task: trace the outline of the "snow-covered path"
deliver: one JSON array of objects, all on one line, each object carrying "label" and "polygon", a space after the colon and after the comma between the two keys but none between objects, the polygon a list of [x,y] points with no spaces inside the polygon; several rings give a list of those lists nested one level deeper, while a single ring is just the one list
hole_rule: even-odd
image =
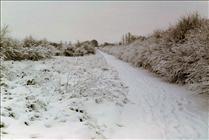
[{"label": "snow-covered path", "polygon": [[104,53],[100,52],[105,58],[108,64],[112,66],[119,72],[119,76],[124,83],[129,87],[129,92],[127,96],[130,101],[123,109],[118,119],[118,123],[122,126],[111,135],[105,137],[110,138],[135,138],[176,139],[181,139],[188,138],[197,140],[198,139],[208,139],[208,97],[204,97],[201,95],[195,95],[193,92],[189,91],[182,87],[175,85],[167,83],[152,75],[146,71],[141,69],[135,68],[126,63],[119,60],[114,57]]}]

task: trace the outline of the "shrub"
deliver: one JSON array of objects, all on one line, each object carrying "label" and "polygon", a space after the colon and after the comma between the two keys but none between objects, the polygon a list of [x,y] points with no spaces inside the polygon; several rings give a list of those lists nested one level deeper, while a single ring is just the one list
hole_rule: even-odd
[{"label": "shrub", "polygon": [[159,39],[163,38],[164,34],[164,31],[162,30],[155,30],[152,34],[151,36],[157,39]]},{"label": "shrub", "polygon": [[46,47],[51,44],[46,40],[48,39],[44,39],[38,40],[35,39],[31,36],[26,37],[23,41],[23,47],[34,47],[41,46]]},{"label": "shrub", "polygon": [[87,54],[95,54],[95,50],[94,46],[91,46],[87,45],[83,47],[86,51]]},{"label": "shrub", "polygon": [[202,19],[198,14],[194,14],[187,17],[184,17],[180,19],[176,26],[173,26],[168,29],[164,31],[156,31],[150,36],[143,41],[138,40],[131,44],[126,46],[116,46],[118,47],[111,46],[103,48],[103,50],[113,55],[138,67],[143,67],[156,74],[166,80],[170,82],[189,86],[192,89],[199,93],[205,93],[209,94],[209,30],[209,19]]},{"label": "shrub", "polygon": [[93,47],[98,47],[98,43],[97,40],[92,40],[91,43]]},{"label": "shrub", "polygon": [[196,13],[188,16],[181,17],[181,18],[175,26],[169,28],[171,29],[168,29],[168,33],[167,37],[168,37],[166,41],[170,42],[179,43],[184,42],[186,37],[186,34],[191,30],[199,28],[202,24],[202,20],[204,20],[198,15],[200,14]]},{"label": "shrub", "polygon": [[49,42],[49,45],[54,46],[54,47],[59,49],[63,47],[61,43]]},{"label": "shrub", "polygon": [[41,50],[37,49],[30,49],[26,47],[36,44],[34,40],[33,40],[31,36],[29,39],[23,40],[26,42],[22,44],[26,45],[25,46],[25,49],[22,45],[21,42],[14,39],[8,36],[8,26],[4,26],[1,30],[1,50],[0,57],[4,60],[13,60],[17,61],[22,60],[34,60],[36,61],[41,59],[50,57],[49,53],[45,51],[45,52]]},{"label": "shrub", "polygon": [[67,56],[82,56],[91,54],[95,54],[95,49],[96,45],[98,45],[94,40],[93,41],[89,41],[81,42],[76,43],[74,46],[68,47],[68,48],[64,50],[64,55]]},{"label": "shrub", "polygon": [[38,44],[40,43],[31,36],[26,37],[23,41],[23,47],[32,47],[40,45]]},{"label": "shrub", "polygon": [[72,48],[68,48],[64,50],[64,55],[67,56],[73,56],[74,52],[74,49]]},{"label": "shrub", "polygon": [[51,57],[47,54],[45,54],[41,52],[32,50],[26,50],[22,48],[16,49],[13,48],[9,48],[7,49],[3,52],[4,54],[4,60],[12,60],[16,61],[25,60],[30,60],[37,61],[41,59],[47,58]]}]

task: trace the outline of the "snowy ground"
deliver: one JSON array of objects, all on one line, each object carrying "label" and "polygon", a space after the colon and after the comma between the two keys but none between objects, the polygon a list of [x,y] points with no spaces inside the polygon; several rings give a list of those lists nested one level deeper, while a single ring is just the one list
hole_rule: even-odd
[{"label": "snowy ground", "polygon": [[107,65],[102,56],[98,54],[99,55],[73,58],[65,57],[54,57],[56,58],[40,61],[26,61],[16,62],[12,61],[4,62],[3,65],[7,68],[4,74],[7,77],[2,81],[8,86],[2,88],[2,105],[1,109],[2,113],[2,122],[4,122],[6,126],[2,129],[2,133],[3,138],[104,138],[106,133],[111,133],[111,129],[120,126],[116,121],[119,115],[119,111],[127,102],[126,95],[128,90],[123,83],[119,80],[117,72]]},{"label": "snowy ground", "polygon": [[134,68],[127,63],[121,61],[112,56],[102,53],[109,64],[113,66],[119,72],[119,76],[126,84],[129,88],[129,92],[127,96],[130,101],[130,103],[125,106],[120,116],[119,121],[122,126],[117,132],[110,136],[112,138],[140,138],[179,139],[192,139],[196,140],[201,139],[208,139],[208,97],[201,95],[196,95],[194,93],[176,85],[170,84],[160,80],[160,79],[155,77],[146,71],[141,69]]},{"label": "snowy ground", "polygon": [[4,76],[1,91],[1,102],[2,121],[6,125],[2,130],[1,134],[3,138],[100,138],[115,138],[119,139],[124,138],[130,139],[131,138],[148,138],[163,139],[180,138],[207,139],[208,135],[208,98],[201,95],[197,95],[181,87],[164,82],[143,70],[134,68],[128,64],[104,53],[99,52],[95,55],[71,58],[67,57],[55,57],[51,59],[40,61],[25,61],[17,62],[11,61],[3,62],[2,65],[6,68],[3,72]]}]

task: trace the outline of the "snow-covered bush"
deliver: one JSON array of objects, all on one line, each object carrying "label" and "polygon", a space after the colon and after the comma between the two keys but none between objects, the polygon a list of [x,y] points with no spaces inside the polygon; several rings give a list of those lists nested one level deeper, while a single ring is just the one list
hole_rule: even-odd
[{"label": "snow-covered bush", "polygon": [[23,47],[32,47],[40,45],[38,44],[40,43],[31,36],[26,37],[23,41]]},{"label": "snow-covered bush", "polygon": [[169,28],[169,30],[167,30],[168,34],[168,36],[166,33],[166,41],[169,41],[177,43],[178,42],[184,42],[186,38],[187,33],[190,31],[194,29],[200,28],[200,27],[203,23],[202,19],[201,18],[198,14],[199,13],[197,13],[187,16],[181,17],[177,24],[174,26]]},{"label": "snow-covered bush", "polygon": [[138,67],[143,67],[155,73],[164,79],[170,82],[181,84],[185,84],[195,90],[199,93],[205,93],[209,94],[209,20],[201,18],[196,13],[187,17],[184,17],[179,20],[176,26],[172,26],[168,29],[164,31],[156,31],[144,41],[137,41],[127,46],[105,47],[103,50],[117,57]]},{"label": "snow-covered bush", "polygon": [[99,46],[98,45],[95,40],[91,40],[93,41],[86,41],[81,43],[79,42],[74,45],[75,46],[68,47],[68,48],[64,50],[64,55],[67,56],[82,56],[91,54],[95,54],[95,47]]},{"label": "snow-covered bush", "polygon": [[74,54],[74,49],[71,47],[68,48],[64,50],[64,55],[67,56],[73,56]]},{"label": "snow-covered bush", "polygon": [[47,39],[43,39],[39,40],[35,39],[31,36],[26,37],[23,41],[22,44],[23,47],[34,47],[41,46],[46,47],[51,44],[50,43]]},{"label": "snow-covered bush", "polygon": [[[34,60],[36,61],[41,59],[50,57],[49,51],[43,51],[43,47],[39,48],[41,47],[34,48],[36,47],[28,47],[24,46],[25,43],[22,44],[22,42],[14,39],[8,36],[8,26],[4,26],[1,30],[1,40],[0,44],[1,46],[0,51],[0,55],[1,59],[6,60],[13,60],[17,61],[22,60]],[[28,43],[26,44],[30,45],[34,43],[34,42],[30,40],[31,41],[27,41]]]},{"label": "snow-covered bush", "polygon": [[47,55],[43,53],[38,52],[31,50],[27,50],[29,51],[22,49],[18,49],[10,48],[8,49],[3,52],[4,54],[4,60],[12,60],[16,61],[25,60],[31,60],[36,61],[47,57]]}]

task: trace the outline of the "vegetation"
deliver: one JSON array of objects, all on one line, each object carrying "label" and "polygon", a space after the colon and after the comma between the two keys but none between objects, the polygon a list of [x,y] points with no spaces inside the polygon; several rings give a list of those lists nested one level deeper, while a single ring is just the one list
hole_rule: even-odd
[{"label": "vegetation", "polygon": [[47,47],[45,46],[49,45],[49,43],[46,39],[38,40],[34,39],[32,36],[30,36],[26,37],[23,41],[23,47],[36,47],[41,45],[42,46]]},{"label": "vegetation", "polygon": [[54,55],[59,56],[59,55],[72,56],[81,56],[89,54],[94,54],[95,52],[95,47],[98,47],[98,42],[95,40],[82,42],[82,43],[79,42],[73,45],[70,44],[65,46],[62,42],[58,43],[52,42],[50,42],[45,39],[39,40],[35,39],[31,36],[26,37],[24,40],[20,41],[14,39],[8,36],[8,26],[4,26],[1,30],[1,43],[0,41],[1,48],[0,57],[4,60],[12,60],[16,61],[25,60],[31,60],[35,61],[46,58],[49,58]]},{"label": "vegetation", "polygon": [[102,49],[114,55],[123,60],[133,64],[138,67],[143,67],[157,74],[157,75],[170,82],[180,84],[186,84],[192,89],[199,93],[205,93],[209,94],[209,30],[209,20],[202,18],[196,13],[191,15],[183,17],[178,21],[176,25],[169,27],[166,31],[157,30],[151,35],[144,40],[138,40],[134,42],[127,46],[109,47]]},{"label": "vegetation", "polygon": [[[6,60],[32,60],[36,61],[44,58],[48,58],[50,55],[46,52],[39,50],[35,49],[25,48],[23,47],[26,47],[26,44],[21,42],[21,41],[16,40],[8,36],[8,26],[3,26],[5,27],[1,28],[1,32],[0,36],[1,40],[0,45],[1,45],[0,52],[1,50],[0,55],[1,59]],[[30,38],[26,41],[27,43],[27,45],[29,45],[30,42],[32,44],[34,40],[31,38]],[[27,46],[28,47],[30,46]]]},{"label": "vegetation", "polygon": [[139,40],[139,39],[143,41],[145,38],[144,36],[140,36],[132,35],[129,31],[128,33],[122,36],[122,39],[120,43],[119,44],[123,45],[127,45],[134,42],[135,40]]},{"label": "vegetation", "polygon": [[91,40],[93,41],[86,41],[81,43],[78,41],[74,46],[70,47],[69,46],[66,50],[65,48],[64,55],[67,56],[82,56],[90,54],[95,54],[95,47],[99,46],[98,45],[97,41],[95,40]]}]

